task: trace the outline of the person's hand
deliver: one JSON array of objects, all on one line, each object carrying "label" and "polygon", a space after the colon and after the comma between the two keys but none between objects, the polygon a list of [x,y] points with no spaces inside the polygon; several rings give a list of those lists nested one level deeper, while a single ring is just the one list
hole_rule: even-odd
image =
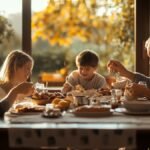
[{"label": "person's hand", "polygon": [[35,89],[34,88],[33,83],[28,82],[24,82],[20,84],[13,88],[12,91],[18,95],[21,95],[25,97],[25,96],[29,96],[33,93]]},{"label": "person's hand", "polygon": [[25,94],[23,95],[29,96],[33,93],[35,89],[34,88],[33,83],[28,82],[24,82],[22,83],[17,86],[16,86],[15,90],[20,94]]},{"label": "person's hand", "polygon": [[148,38],[148,39],[145,43],[145,47],[147,50],[147,54],[150,58],[150,38]]},{"label": "person's hand", "polygon": [[121,76],[125,76],[123,75],[126,74],[127,70],[119,61],[115,60],[110,60],[107,65],[108,70],[111,72],[120,73]]},{"label": "person's hand", "polygon": [[72,86],[68,83],[64,83],[62,91],[64,93],[66,93],[72,90]]},{"label": "person's hand", "polygon": [[19,98],[20,98],[20,100],[27,96],[30,96],[34,91],[35,90],[33,84],[29,82],[24,82],[20,84],[11,89],[7,95],[4,100],[7,100],[9,104],[10,107],[14,102],[16,100]]}]

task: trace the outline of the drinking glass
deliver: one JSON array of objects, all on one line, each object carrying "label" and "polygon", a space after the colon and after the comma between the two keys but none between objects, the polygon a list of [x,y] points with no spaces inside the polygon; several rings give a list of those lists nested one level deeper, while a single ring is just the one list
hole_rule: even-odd
[{"label": "drinking glass", "polygon": [[120,89],[115,89],[115,93],[117,101],[120,102],[122,94],[123,94],[123,91]]},{"label": "drinking glass", "polygon": [[37,82],[37,84],[36,82],[34,86],[36,90],[36,91],[41,92],[39,91],[44,91],[44,84],[42,83]]}]

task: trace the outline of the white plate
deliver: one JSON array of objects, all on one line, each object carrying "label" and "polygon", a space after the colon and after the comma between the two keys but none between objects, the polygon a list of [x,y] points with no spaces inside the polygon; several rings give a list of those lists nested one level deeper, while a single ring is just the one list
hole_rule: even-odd
[{"label": "white plate", "polygon": [[131,115],[150,115],[150,111],[149,111],[145,112],[147,111],[141,112],[137,112],[133,111],[135,112],[131,111],[130,111],[125,108],[116,108],[115,111],[121,113],[123,113]]},{"label": "white plate", "polygon": [[44,111],[45,107],[46,106],[35,106],[41,109],[40,111],[35,111],[31,112],[33,111],[25,112],[17,112],[14,108],[10,108],[9,112],[12,114],[19,115],[29,115],[40,114]]},{"label": "white plate", "polygon": [[128,111],[137,112],[143,112],[146,111],[144,112],[150,111],[150,101],[148,100],[132,100],[128,101],[130,100],[125,100],[124,102],[123,100],[123,105]]},{"label": "white plate", "polygon": [[113,112],[112,111],[106,112],[74,112],[76,111],[72,112],[75,116],[82,117],[99,117],[108,116],[112,115]]}]

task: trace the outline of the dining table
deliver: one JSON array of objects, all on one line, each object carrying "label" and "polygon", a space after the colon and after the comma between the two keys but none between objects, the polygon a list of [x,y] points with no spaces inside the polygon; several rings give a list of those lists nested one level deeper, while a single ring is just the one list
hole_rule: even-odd
[{"label": "dining table", "polygon": [[32,149],[45,148],[60,148],[91,149],[106,149],[110,150],[117,149],[121,147],[125,147],[128,149],[138,149],[143,150],[150,146],[150,113],[146,114],[132,114],[126,113],[123,108],[118,108],[111,110],[111,114],[103,115],[99,114],[94,116],[89,116],[87,113],[83,116],[77,115],[70,111],[64,111],[61,116],[57,118],[45,117],[44,118],[43,113],[33,113],[13,114],[7,111],[4,115],[4,118],[0,120],[0,131],[6,131],[8,139],[7,140],[9,147],[14,148],[28,148]]}]

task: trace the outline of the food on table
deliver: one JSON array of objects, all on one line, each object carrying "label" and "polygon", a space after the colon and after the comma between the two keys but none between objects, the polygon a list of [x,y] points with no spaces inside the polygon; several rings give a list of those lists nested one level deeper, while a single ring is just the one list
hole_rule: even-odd
[{"label": "food on table", "polygon": [[110,110],[110,108],[109,107],[99,106],[93,106],[86,105],[78,107],[75,109],[75,112],[109,112]]},{"label": "food on table", "polygon": [[48,103],[50,103],[56,98],[64,98],[63,94],[59,92],[57,92],[51,93],[47,91],[43,91],[41,92],[35,92],[32,96],[33,102],[39,105],[44,105]]},{"label": "food on table", "polygon": [[62,114],[60,109],[58,108],[53,108],[50,106],[48,105],[50,104],[47,104],[45,109],[43,113],[43,116],[46,117],[53,117],[51,118],[56,117],[60,117]]},{"label": "food on table", "polygon": [[88,97],[93,96],[98,96],[98,97],[102,96],[106,96],[111,95],[110,89],[106,88],[102,88],[100,89],[96,90],[98,89],[91,89],[85,90],[81,92],[76,90],[72,90],[72,91],[68,93],[68,95],[77,96],[90,96]]},{"label": "food on table", "polygon": [[100,88],[102,89],[98,90],[98,93],[102,95],[102,96],[111,95],[111,93],[110,89],[106,88]]},{"label": "food on table", "polygon": [[64,98],[56,98],[52,100],[52,105],[53,103],[54,108],[58,108],[62,110],[66,110],[69,109],[71,103],[73,103],[73,98],[72,100],[70,96],[68,96]]},{"label": "food on table", "polygon": [[60,98],[56,98],[52,100],[52,104],[56,105],[62,100]]},{"label": "food on table", "polygon": [[133,100],[137,99],[137,96],[135,94],[135,92],[134,94],[132,89],[133,88],[131,88],[127,86],[126,86],[124,91],[124,95],[126,100]]},{"label": "food on table", "polygon": [[69,105],[73,102],[69,99],[66,99],[65,97],[64,101],[68,103]]},{"label": "food on table", "polygon": [[20,113],[21,112],[43,112],[43,108],[39,107],[21,107],[17,109],[16,108],[16,112]]},{"label": "food on table", "polygon": [[14,110],[12,111],[16,113],[29,112],[43,112],[44,109],[45,108],[37,105],[32,104],[34,103],[26,102],[21,102],[23,103],[19,103],[13,106],[12,110]]},{"label": "food on table", "polygon": [[86,90],[79,84],[75,86],[75,90],[82,92],[84,92]]},{"label": "food on table", "polygon": [[62,99],[57,105],[54,105],[55,108],[58,108],[62,110],[66,110],[69,109],[70,103],[69,102]]},{"label": "food on table", "polygon": [[64,100],[62,100],[54,107],[59,108],[62,110],[65,110],[69,108],[70,104],[66,101]]}]

